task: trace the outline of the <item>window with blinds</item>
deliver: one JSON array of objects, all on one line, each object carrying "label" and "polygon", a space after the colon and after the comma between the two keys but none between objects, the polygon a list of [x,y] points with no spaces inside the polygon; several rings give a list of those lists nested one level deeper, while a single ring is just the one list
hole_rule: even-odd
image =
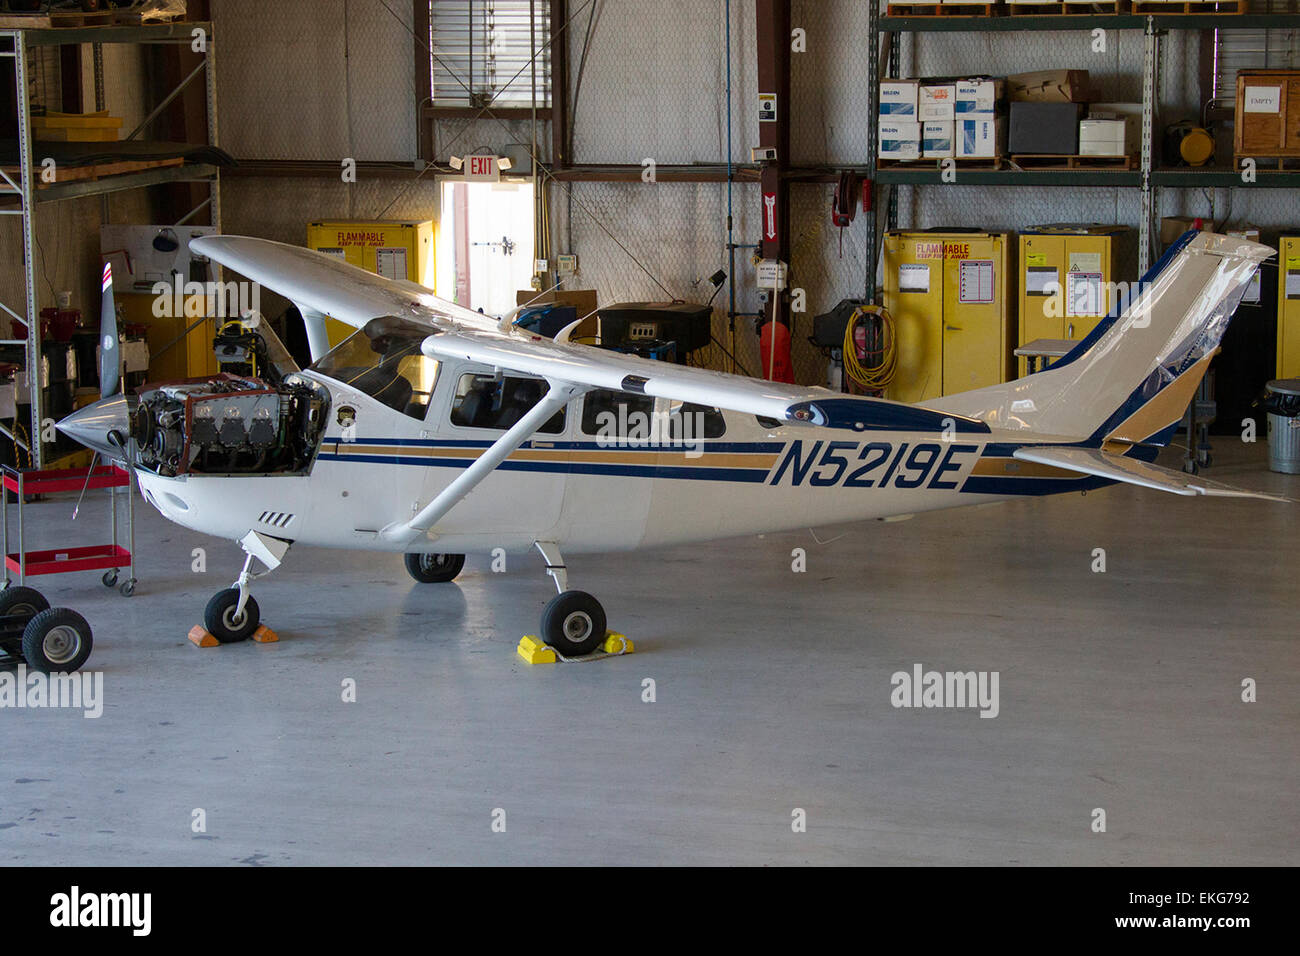
[{"label": "window with blinds", "polygon": [[[434,107],[484,107],[490,104],[504,108],[544,108],[550,105],[550,50],[546,43],[550,33],[550,0],[430,0],[431,89]],[[538,50],[534,77],[533,51]]]}]

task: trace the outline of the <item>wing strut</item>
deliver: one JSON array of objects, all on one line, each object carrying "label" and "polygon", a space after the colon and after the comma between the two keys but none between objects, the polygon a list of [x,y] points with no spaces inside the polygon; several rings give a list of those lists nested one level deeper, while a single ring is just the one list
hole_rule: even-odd
[{"label": "wing strut", "polygon": [[544,423],[573,399],[590,390],[590,386],[583,386],[548,379],[549,389],[546,395],[515,424],[491,445],[482,455],[416,514],[409,522],[386,529],[383,536],[409,544],[425,534],[484,479],[536,432]]}]

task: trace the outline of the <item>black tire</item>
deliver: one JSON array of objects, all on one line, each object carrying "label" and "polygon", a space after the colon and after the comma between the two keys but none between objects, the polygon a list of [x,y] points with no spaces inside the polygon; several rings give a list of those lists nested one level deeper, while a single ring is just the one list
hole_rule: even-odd
[{"label": "black tire", "polygon": [[33,588],[24,586],[11,586],[0,591],[0,615],[17,615],[22,614],[30,618],[50,608],[48,601],[40,592]]},{"label": "black tire", "polygon": [[105,587],[111,588],[116,585],[118,578],[118,569],[111,569],[103,574],[101,580]]},{"label": "black tire", "polygon": [[23,656],[29,666],[45,673],[70,673],[79,669],[89,657],[93,648],[93,637],[90,627],[80,614],[70,608],[51,608],[43,610],[31,619],[24,630],[22,640]]},{"label": "black tire", "polygon": [[465,565],[465,554],[440,554],[406,553],[405,558],[406,570],[415,581],[422,583],[443,583],[451,581],[456,578]]},{"label": "black tire", "polygon": [[233,614],[239,598],[239,589],[229,588],[218,592],[212,597],[205,608],[204,617],[205,628],[222,644],[242,642],[252,636],[260,624],[260,610],[255,599],[250,595],[245,605],[241,619],[234,619]]},{"label": "black tire", "polygon": [[566,656],[578,656],[588,654],[595,650],[606,639],[606,616],[602,606],[595,598],[586,592],[571,590],[560,594],[549,602],[542,615],[541,626],[543,641]]},{"label": "black tire", "polygon": [[125,597],[130,597],[134,594],[136,582],[134,578],[120,584],[119,591]]}]

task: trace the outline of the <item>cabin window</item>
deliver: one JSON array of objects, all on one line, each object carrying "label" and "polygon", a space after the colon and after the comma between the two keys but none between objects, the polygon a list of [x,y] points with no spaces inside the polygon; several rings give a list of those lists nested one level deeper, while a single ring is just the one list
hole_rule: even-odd
[{"label": "cabin window", "polygon": [[364,393],[392,409],[418,420],[425,419],[430,398],[436,384],[440,363],[422,354],[421,345],[431,330],[391,317],[382,317],[371,321],[362,329],[349,337],[309,368]]},{"label": "cabin window", "polygon": [[[515,424],[542,399],[549,389],[548,383],[537,378],[510,376],[498,377],[488,374],[465,373],[458,380],[450,417],[452,424],[463,427],[506,430]],[[564,430],[565,412],[563,408],[540,427],[539,432],[557,435]]]},{"label": "cabin window", "polygon": [[677,407],[677,403],[673,403],[669,416],[670,434],[674,440],[682,440],[713,439],[722,437],[726,430],[725,420],[719,408],[686,402]]},{"label": "cabin window", "polygon": [[625,438],[631,435],[648,438],[655,406],[655,399],[651,396],[640,395],[614,390],[597,389],[587,393],[584,398],[581,426],[583,434]]}]

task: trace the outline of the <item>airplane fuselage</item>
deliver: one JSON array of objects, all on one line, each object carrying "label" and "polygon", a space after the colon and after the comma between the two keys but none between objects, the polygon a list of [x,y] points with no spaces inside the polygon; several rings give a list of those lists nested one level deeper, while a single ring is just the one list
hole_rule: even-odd
[{"label": "airplane fuselage", "polygon": [[386,551],[422,550],[455,553],[521,552],[541,541],[557,543],[566,553],[610,552],[906,515],[1031,495],[1087,490],[1110,482],[1012,459],[1024,437],[904,431],[868,431],[763,423],[752,415],[717,411],[725,425],[720,435],[686,441],[589,432],[576,399],[567,408],[561,431],[535,434],[414,545],[386,533],[411,518],[500,437],[501,431],[458,426],[452,421],[453,385],[461,375],[492,372],[480,366],[444,363],[423,420],[415,419],[331,378],[303,372],[330,390],[331,408],[356,410],[345,426],[331,415],[308,473],[287,475],[162,475],[138,468],[138,481],[146,497],[166,518],[205,534],[237,540],[251,530],[307,545]]}]

